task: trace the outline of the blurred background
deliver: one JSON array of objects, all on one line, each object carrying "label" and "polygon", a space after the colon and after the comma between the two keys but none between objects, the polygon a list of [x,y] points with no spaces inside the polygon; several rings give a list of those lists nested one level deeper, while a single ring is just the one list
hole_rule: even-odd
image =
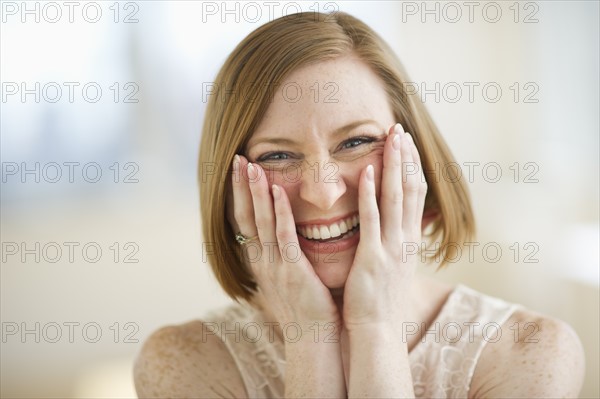
[{"label": "blurred background", "polygon": [[[227,55],[244,36],[267,21],[299,11],[347,11],[369,24],[395,49],[412,79],[407,88],[417,88],[453,153],[470,189],[478,224],[477,246],[440,273],[425,265],[420,271],[453,284],[460,282],[481,291],[567,321],[578,333],[586,350],[587,372],[581,397],[599,397],[599,175],[599,3],[595,1],[482,2],[217,2],[183,1],[20,2],[2,1],[0,41],[2,187],[1,192],[1,397],[134,397],[131,365],[146,337],[159,327],[199,318],[208,310],[228,303],[203,259],[196,174],[200,130],[209,86]],[[441,179],[451,171],[440,168]]]}]

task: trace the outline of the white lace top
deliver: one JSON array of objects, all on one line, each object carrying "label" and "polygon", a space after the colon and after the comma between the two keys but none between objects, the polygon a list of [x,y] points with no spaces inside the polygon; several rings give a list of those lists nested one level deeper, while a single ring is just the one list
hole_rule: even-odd
[{"label": "white lace top", "polygon": [[[459,284],[451,293],[434,322],[429,327],[427,332],[409,354],[414,387],[415,397],[432,398],[467,398],[473,373],[479,357],[486,343],[497,341],[502,333],[511,333],[501,329],[502,324],[507,320],[518,306],[483,294]],[[264,322],[259,312],[247,305],[235,304],[207,316],[204,320],[211,330],[222,339],[234,359],[241,374],[249,398],[284,398],[284,378],[285,368],[284,343],[277,337],[272,326]],[[405,334],[416,333],[420,327],[416,324],[405,326]],[[286,339],[294,339],[296,330],[291,328]]]}]

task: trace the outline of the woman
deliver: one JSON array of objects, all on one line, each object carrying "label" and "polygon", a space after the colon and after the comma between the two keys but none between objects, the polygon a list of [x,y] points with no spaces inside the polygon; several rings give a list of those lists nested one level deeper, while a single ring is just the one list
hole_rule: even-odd
[{"label": "woman", "polygon": [[[229,56],[215,82],[216,89],[208,105],[201,143],[199,172],[203,232],[210,263],[223,289],[240,303],[195,322],[163,328],[149,337],[135,365],[135,385],[141,397],[575,397],[582,385],[583,355],[579,339],[566,324],[464,287],[451,287],[414,275],[424,253],[443,262],[454,257],[453,249],[474,234],[474,221],[465,185],[435,176],[436,167],[454,160],[420,100],[402,90],[408,79],[394,53],[368,26],[346,14],[301,13],[272,21],[250,34]],[[526,324],[536,332],[534,337],[523,329]],[[430,249],[434,241],[442,241],[435,251]]]}]

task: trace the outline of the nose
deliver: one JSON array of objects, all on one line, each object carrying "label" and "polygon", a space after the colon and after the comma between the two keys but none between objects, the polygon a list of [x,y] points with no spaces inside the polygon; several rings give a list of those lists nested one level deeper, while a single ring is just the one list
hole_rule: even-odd
[{"label": "nose", "polygon": [[314,205],[322,210],[329,210],[346,191],[346,185],[341,173],[339,173],[339,167],[337,163],[329,162],[317,162],[305,168],[302,174],[301,184],[299,195],[301,199]]}]

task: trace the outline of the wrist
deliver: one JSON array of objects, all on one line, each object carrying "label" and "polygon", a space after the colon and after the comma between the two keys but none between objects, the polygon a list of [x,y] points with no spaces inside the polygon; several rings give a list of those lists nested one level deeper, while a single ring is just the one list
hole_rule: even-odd
[{"label": "wrist", "polygon": [[349,343],[351,347],[356,347],[367,346],[371,348],[376,347],[389,348],[398,348],[407,347],[406,340],[402,339],[402,336],[400,328],[397,323],[373,323],[367,324],[355,325],[348,329],[348,333]]},{"label": "wrist", "polygon": [[312,324],[306,324],[302,325],[298,323],[293,322],[291,323],[286,323],[281,330],[284,343],[286,347],[306,348],[324,344],[330,345],[339,344],[341,329],[338,324],[330,322],[330,323],[313,322]]}]

